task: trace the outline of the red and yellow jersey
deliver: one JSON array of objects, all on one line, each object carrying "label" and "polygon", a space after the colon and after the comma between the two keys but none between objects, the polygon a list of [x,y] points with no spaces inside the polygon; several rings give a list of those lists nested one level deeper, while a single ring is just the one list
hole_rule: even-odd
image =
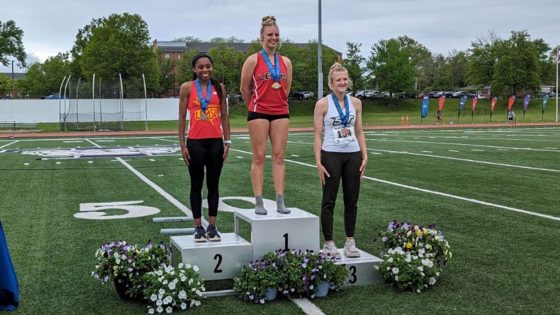
[{"label": "red and yellow jersey", "polygon": [[[189,139],[221,138],[223,133],[221,124],[220,103],[215,87],[212,85],[212,95],[207,109],[206,110],[206,119],[203,118],[200,100],[203,96],[199,96],[194,81],[191,81],[191,88],[187,105],[190,117],[190,120],[187,135]],[[206,95],[203,91],[204,98]]]},{"label": "red and yellow jersey", "polygon": [[289,113],[288,102],[288,97],[286,93],[286,88],[287,68],[280,54],[278,54],[280,65],[280,71],[281,73],[279,81],[281,88],[275,89],[271,86],[275,82],[273,79],[269,69],[261,53],[257,53],[257,63],[253,74],[252,81],[253,89],[250,101],[248,105],[248,111],[271,115],[281,115]]}]

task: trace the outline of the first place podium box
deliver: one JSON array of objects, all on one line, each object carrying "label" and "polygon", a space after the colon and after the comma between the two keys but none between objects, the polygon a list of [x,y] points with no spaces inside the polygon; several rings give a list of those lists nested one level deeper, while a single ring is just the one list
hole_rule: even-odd
[{"label": "first place podium box", "polygon": [[235,212],[234,221],[235,234],[239,235],[240,227],[240,219],[251,225],[251,243],[253,247],[252,260],[262,259],[263,256],[269,252],[279,249],[306,249],[318,252],[320,244],[319,231],[319,217],[297,208],[289,208],[292,212],[288,214],[281,214],[274,210],[269,209],[267,215],[257,215],[253,210],[241,211]]}]

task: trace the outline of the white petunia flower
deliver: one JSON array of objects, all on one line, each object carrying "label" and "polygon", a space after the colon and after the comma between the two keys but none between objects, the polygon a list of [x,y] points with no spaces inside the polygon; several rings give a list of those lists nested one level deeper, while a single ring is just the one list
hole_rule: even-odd
[{"label": "white petunia flower", "polygon": [[182,310],[185,310],[187,308],[187,304],[183,302],[183,304],[182,302],[180,306]]},{"label": "white petunia flower", "polygon": [[170,282],[168,285],[168,286],[170,290],[174,290],[176,287],[176,283],[174,282]]},{"label": "white petunia flower", "polygon": [[161,306],[163,303],[164,302],[160,299],[159,298],[156,302],[157,307],[158,306]]},{"label": "white petunia flower", "polygon": [[164,294],[165,292],[166,291],[162,288],[160,288],[158,292],[160,294]]},{"label": "white petunia flower", "polygon": [[150,300],[153,302],[157,300],[157,295],[156,294],[152,294],[150,297]]},{"label": "white petunia flower", "polygon": [[432,276],[429,280],[429,285],[434,285],[436,283],[436,279],[433,277]]},{"label": "white petunia flower", "polygon": [[150,307],[148,309],[148,313],[150,314],[154,314],[155,312],[154,308]]},{"label": "white petunia flower", "polygon": [[197,306],[197,307],[201,305],[201,302],[197,300],[196,302],[195,300],[195,306]]},{"label": "white petunia flower", "polygon": [[193,269],[196,273],[197,272],[199,271],[199,267],[195,265],[194,264]]},{"label": "white petunia flower", "polygon": [[166,309],[166,313],[172,313],[173,309],[171,306],[168,306]]},{"label": "white petunia flower", "polygon": [[395,275],[399,273],[399,268],[395,267],[393,267],[391,271],[392,271],[393,275],[394,273]]},{"label": "white petunia flower", "polygon": [[187,294],[185,290],[181,290],[178,295],[179,298],[181,299],[185,299],[187,298]]},{"label": "white petunia flower", "polygon": [[157,312],[160,313],[164,312],[163,311],[163,307],[162,306],[158,306],[157,308]]}]

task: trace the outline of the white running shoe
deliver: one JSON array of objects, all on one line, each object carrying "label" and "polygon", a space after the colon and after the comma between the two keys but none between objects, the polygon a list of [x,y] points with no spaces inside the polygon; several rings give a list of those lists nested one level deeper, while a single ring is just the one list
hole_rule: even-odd
[{"label": "white running shoe", "polygon": [[340,253],[337,249],[335,244],[332,240],[331,242],[325,242],[323,247],[322,252],[327,255],[333,257],[337,259],[340,259],[341,257]]},{"label": "white running shoe", "polygon": [[347,239],[343,251],[345,256],[349,258],[355,258],[360,257],[360,253],[356,247],[354,239]]}]

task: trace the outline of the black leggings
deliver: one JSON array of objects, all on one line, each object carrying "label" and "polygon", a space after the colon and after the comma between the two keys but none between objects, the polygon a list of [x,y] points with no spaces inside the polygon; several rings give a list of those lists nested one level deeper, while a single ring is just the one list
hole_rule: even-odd
[{"label": "black leggings", "polygon": [[347,237],[354,237],[357,214],[357,204],[359,195],[361,174],[359,170],[362,161],[361,152],[343,153],[321,151],[321,163],[330,175],[330,177],[325,176],[325,184],[323,187],[323,194],[321,208],[321,222],[322,230],[325,241],[333,240],[333,215],[340,182],[342,179],[344,208],[344,216],[345,232]]},{"label": "black leggings", "polygon": [[213,138],[211,139],[187,139],[186,145],[189,152],[190,158],[188,167],[191,180],[190,199],[191,206],[194,218],[197,219],[202,216],[202,192],[204,177],[204,171],[206,171],[207,196],[209,212],[209,216],[217,216],[218,203],[219,199],[219,180],[223,164],[223,156],[224,150],[222,138]]}]

